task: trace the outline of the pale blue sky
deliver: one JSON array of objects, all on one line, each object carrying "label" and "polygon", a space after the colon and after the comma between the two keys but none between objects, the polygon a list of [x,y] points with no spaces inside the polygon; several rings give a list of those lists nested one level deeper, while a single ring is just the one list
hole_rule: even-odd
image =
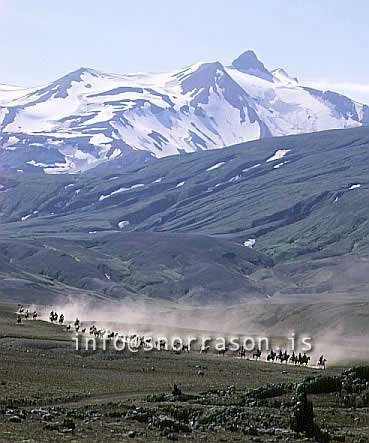
[{"label": "pale blue sky", "polygon": [[345,92],[352,97],[369,102],[369,63],[368,59],[369,27],[369,6],[366,0],[356,0],[354,6],[343,0],[274,0],[230,0],[226,1],[216,0],[104,0],[0,0],[0,36],[1,46],[0,83],[6,83],[30,86],[41,84],[52,80],[82,66],[90,67],[109,72],[123,73],[128,72],[170,70],[202,60],[229,63],[244,50],[253,49],[268,68],[283,67],[292,75],[309,82]]}]

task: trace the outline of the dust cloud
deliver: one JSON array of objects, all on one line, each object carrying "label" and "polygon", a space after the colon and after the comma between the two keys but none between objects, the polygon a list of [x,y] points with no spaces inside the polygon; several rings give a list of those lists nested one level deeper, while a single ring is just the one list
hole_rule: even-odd
[{"label": "dust cloud", "polygon": [[[267,350],[287,349],[289,353],[307,351],[311,358],[311,365],[315,364],[321,354],[327,358],[329,366],[369,360],[369,349],[366,344],[368,335],[364,332],[360,334],[348,333],[347,323],[352,324],[352,318],[337,320],[342,311],[347,313],[347,306],[338,309],[336,305],[323,307],[319,304],[300,305],[255,303],[232,306],[192,306],[160,301],[121,301],[114,303],[79,300],[71,297],[65,301],[46,308],[40,312],[41,318],[47,320],[51,309],[59,314],[64,313],[66,323],[73,323],[76,318],[80,319],[82,327],[88,327],[94,324],[99,328],[123,334],[134,334],[157,337],[195,337],[200,340],[205,336],[213,338],[223,336],[228,340],[232,337],[252,337],[255,341],[255,347],[263,338],[268,340]],[[311,349],[306,348],[304,340],[308,341]],[[327,312],[332,314],[331,321],[327,316]],[[324,314],[324,321],[318,316]]]}]

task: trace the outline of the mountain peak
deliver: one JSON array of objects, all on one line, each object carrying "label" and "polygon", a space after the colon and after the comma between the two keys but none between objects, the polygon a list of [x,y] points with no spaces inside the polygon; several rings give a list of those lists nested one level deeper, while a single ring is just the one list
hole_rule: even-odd
[{"label": "mountain peak", "polygon": [[65,75],[61,77],[49,84],[33,91],[27,96],[33,98],[32,104],[35,104],[46,101],[53,97],[56,98],[67,98],[69,93],[69,89],[72,87],[73,83],[79,83],[83,81],[83,76],[88,75],[94,77],[99,77],[99,73],[95,70],[88,68],[82,67]]},{"label": "mountain peak", "polygon": [[282,68],[277,68],[279,69],[275,69],[271,72],[274,78],[275,78],[279,81],[284,82],[286,82],[290,84],[296,84],[298,83],[298,79],[296,77],[292,77]]},{"label": "mountain peak", "polygon": [[263,63],[258,59],[254,51],[248,50],[243,53],[231,63],[233,67],[238,70],[246,73],[269,81],[273,81],[273,77],[271,73],[267,70]]},{"label": "mountain peak", "polygon": [[206,88],[207,90],[210,86],[214,86],[218,78],[222,76],[227,75],[223,66],[220,62],[216,61],[217,62],[209,62],[196,64],[187,68],[176,74],[176,77],[180,80],[183,92],[187,93],[191,91],[198,90]]},{"label": "mountain peak", "polygon": [[83,75],[88,74],[94,77],[98,77],[99,75],[98,71],[95,70],[91,68],[83,67],[81,67],[69,73],[62,77],[63,79],[66,78],[71,78],[75,80],[76,81],[81,81],[82,74]]},{"label": "mountain peak", "polygon": [[[185,152],[218,148],[275,135],[284,135],[330,129],[369,125],[369,108],[337,93],[315,90],[294,82],[283,69],[268,70],[251,50],[237,57],[232,66],[223,66],[219,61],[199,62],[176,71],[161,73],[114,74],[85,67],[81,67],[48,84],[35,88],[15,90],[0,87],[0,171],[17,172],[73,173],[91,168],[103,162],[130,164],[132,157],[127,153],[146,152],[158,158]],[[237,180],[238,173],[232,179]]]}]

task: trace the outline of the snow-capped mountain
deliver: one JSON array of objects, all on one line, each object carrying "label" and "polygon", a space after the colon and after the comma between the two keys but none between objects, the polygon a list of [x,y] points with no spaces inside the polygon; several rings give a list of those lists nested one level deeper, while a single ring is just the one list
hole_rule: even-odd
[{"label": "snow-capped mountain", "polygon": [[230,66],[224,66],[220,62],[198,63],[178,71],[161,74],[137,74],[115,75],[82,68],[42,87],[29,89],[0,85],[0,171],[36,171],[54,173],[82,171],[112,160],[122,165],[135,159],[157,158],[180,153],[219,148],[259,138],[365,125],[369,125],[369,107],[334,92],[317,90],[304,86],[282,69],[269,71],[251,50],[240,55]]}]

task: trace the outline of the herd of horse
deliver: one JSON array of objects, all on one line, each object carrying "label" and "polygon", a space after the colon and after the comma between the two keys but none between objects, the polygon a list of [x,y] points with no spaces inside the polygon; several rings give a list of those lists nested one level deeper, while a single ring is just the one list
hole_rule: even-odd
[{"label": "herd of horse", "polygon": [[[277,362],[284,363],[290,363],[296,365],[303,365],[307,366],[312,358],[305,353],[307,352],[301,353],[301,352],[297,354],[293,351],[291,355],[286,351],[279,350],[279,352],[275,352],[272,348],[266,358],[267,361]],[[322,354],[317,361],[317,366],[325,369],[327,360]],[[253,354],[253,358],[258,359],[263,355],[259,349]]]},{"label": "herd of horse", "polygon": [[32,319],[35,320],[38,318],[38,314],[36,310],[35,309],[32,313],[32,315],[27,308],[26,310],[22,304],[18,304],[17,323],[20,324],[21,324],[23,319],[27,320],[28,319],[32,316]]},{"label": "herd of horse", "polygon": [[[296,354],[293,350],[291,355],[286,351],[278,350],[278,353],[271,349],[266,357],[266,362],[274,362],[304,366],[308,366],[311,358],[305,352]],[[116,339],[120,339],[131,342],[135,340],[138,348],[148,346],[152,339],[134,334],[127,336],[122,336],[115,332],[103,329],[99,329],[93,324],[88,329],[88,334],[97,338]],[[81,328],[81,323],[77,316],[73,323],[65,324],[67,332],[73,332],[85,334],[87,331],[86,327]],[[65,319],[63,314],[59,314],[52,310],[49,314],[49,322],[64,325]],[[26,319],[30,318],[31,313],[22,306],[24,305],[18,305],[18,310],[17,323],[22,323],[22,317]],[[163,339],[153,343],[158,350],[167,350],[167,342]],[[326,369],[326,359],[322,354],[317,361],[317,368]],[[248,351],[242,345],[237,355],[242,359],[249,357]],[[184,343],[179,349],[175,349],[175,353],[190,352],[190,346]],[[262,358],[262,352],[259,348],[255,350],[252,355],[252,359],[257,361]],[[224,356],[229,351],[226,347],[217,351],[217,355]],[[210,348],[207,346],[200,349],[200,354],[207,354]],[[38,316],[35,309],[32,314],[34,321]]]},{"label": "herd of horse", "polygon": [[[266,357],[266,361],[269,362],[289,363],[294,365],[307,366],[312,358],[306,354],[306,352],[297,354],[293,351],[291,355],[285,349],[284,353],[281,349],[276,353],[272,348]],[[326,369],[326,364],[327,360],[322,354],[317,361],[317,367],[319,368]],[[257,360],[261,359],[262,355],[262,351],[260,349],[256,349],[256,350],[252,355],[252,360]],[[240,358],[248,358],[248,353],[242,345],[238,353]],[[218,355],[225,355],[228,349],[223,349],[218,351]]]}]

